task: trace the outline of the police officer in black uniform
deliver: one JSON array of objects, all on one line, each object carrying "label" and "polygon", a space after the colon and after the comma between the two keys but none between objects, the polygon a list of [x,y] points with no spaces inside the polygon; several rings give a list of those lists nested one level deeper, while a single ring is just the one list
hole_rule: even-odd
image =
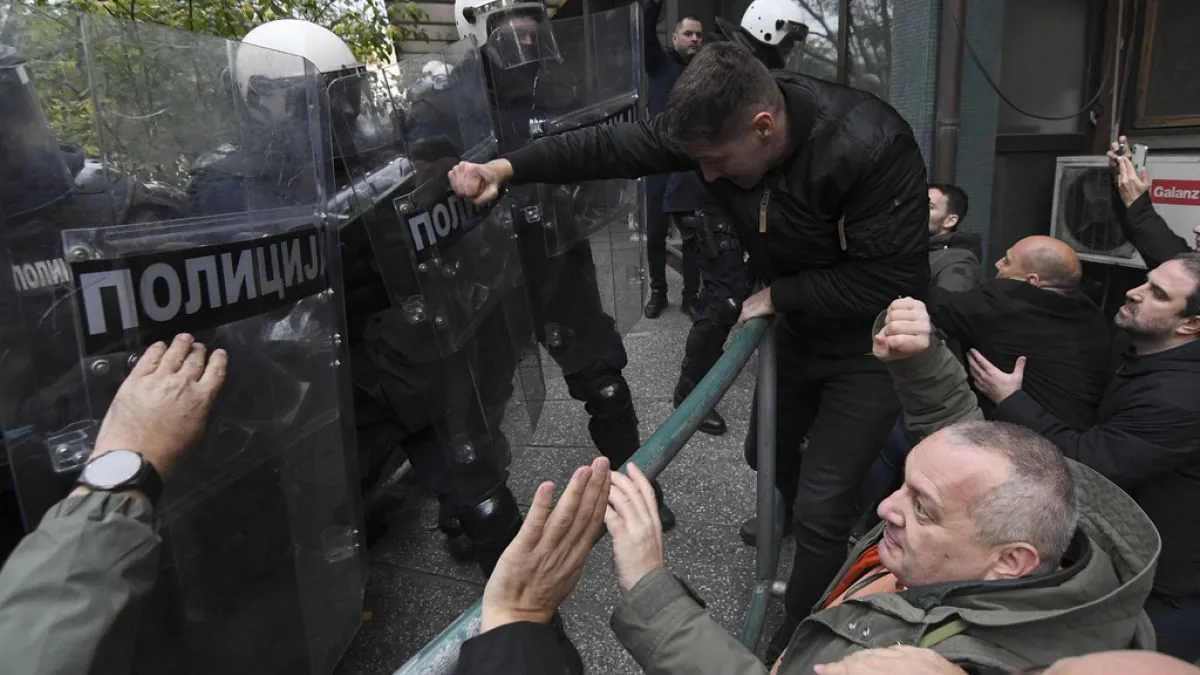
[{"label": "police officer in black uniform", "polygon": [[[627,364],[627,353],[612,317],[604,313],[590,241],[583,239],[556,256],[547,255],[541,223],[525,219],[523,207],[538,204],[535,188],[513,192],[523,261],[538,337],[562,371],[571,397],[584,403],[589,418],[588,431],[598,450],[618,467],[630,458],[640,446],[638,422],[630,388],[621,371]],[[552,48],[542,42],[549,38],[545,7],[539,2],[492,3],[481,0],[458,0],[455,11],[461,38],[476,36],[486,65],[502,153],[514,150],[530,143],[530,120],[549,111],[569,109],[576,96],[569,86],[560,86],[571,78],[542,75],[559,64],[554,60],[543,58]],[[555,194],[565,202],[557,211],[559,218],[582,218],[591,192],[605,189],[598,185],[575,185],[568,198],[560,191]],[[653,482],[665,531],[675,526],[675,515],[665,504],[657,481]],[[603,195],[597,195],[597,203],[604,203]]]},{"label": "police officer in black uniform", "polygon": [[[453,162],[462,150],[462,140],[429,133],[452,125],[431,123],[423,116],[445,114],[434,92],[419,92],[419,105],[394,119],[396,136],[379,148],[378,129],[364,131],[359,122],[361,99],[353,83],[364,70],[341,40],[326,29],[308,22],[285,20],[259,25],[242,42],[293,54],[299,48],[332,85],[328,90],[334,166],[331,189],[337,200],[354,190],[365,169],[377,166],[378,153],[397,155],[404,151],[416,170],[382,200],[368,205],[340,233],[356,423],[364,487],[376,478],[397,442],[408,455],[417,483],[439,498],[439,529],[445,534],[451,555],[460,560],[474,558],[486,576],[491,574],[501,554],[519,530],[523,518],[507,482],[510,453],[501,423],[511,396],[517,355],[513,352],[513,333],[503,306],[495,306],[475,324],[473,332],[453,354],[444,354],[436,345],[427,322],[417,321],[386,288],[379,265],[391,265],[390,273],[408,273],[404,293],[422,293],[406,257],[395,259],[396,251],[376,247],[368,232],[373,227],[394,231],[402,228],[391,201],[422,183],[431,168]],[[256,148],[229,148],[198,173],[194,191],[200,204],[217,211],[249,202],[272,202],[293,186],[272,176],[254,176]],[[582,662],[557,615],[553,622],[570,673],[582,673]],[[244,97],[254,96],[254,73],[239,73]],[[268,100],[257,107],[261,111],[277,110]],[[472,77],[466,72],[448,77]]]}]

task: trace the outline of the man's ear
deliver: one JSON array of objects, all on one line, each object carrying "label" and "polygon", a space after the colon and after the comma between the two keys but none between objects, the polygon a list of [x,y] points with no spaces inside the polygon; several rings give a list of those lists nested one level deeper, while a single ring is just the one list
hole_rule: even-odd
[{"label": "man's ear", "polygon": [[1038,274],[1034,273],[1030,273],[1026,275],[1026,281],[1030,284],[1034,286],[1041,286],[1041,280]]},{"label": "man's ear", "polygon": [[960,218],[958,214],[948,214],[945,220],[943,225],[944,229],[948,230],[952,230],[957,227],[959,222]]},{"label": "man's ear", "polygon": [[760,140],[766,140],[775,132],[776,120],[773,114],[767,111],[760,111],[753,117],[751,126],[754,134]]},{"label": "man's ear", "polygon": [[996,559],[985,580],[1019,579],[1030,575],[1041,565],[1040,556],[1033,546],[1024,542],[1019,542],[1004,545],[1000,548]]},{"label": "man's ear", "polygon": [[1200,335],[1200,316],[1193,316],[1184,320],[1176,330],[1177,333],[1182,335],[1191,336]]}]

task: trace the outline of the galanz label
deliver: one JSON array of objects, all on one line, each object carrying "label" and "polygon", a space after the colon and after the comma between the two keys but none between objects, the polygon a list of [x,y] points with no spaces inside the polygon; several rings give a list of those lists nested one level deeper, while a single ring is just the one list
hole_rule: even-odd
[{"label": "galanz label", "polygon": [[1161,204],[1195,206],[1200,206],[1200,181],[1190,180],[1154,180],[1150,189],[1152,203]]}]

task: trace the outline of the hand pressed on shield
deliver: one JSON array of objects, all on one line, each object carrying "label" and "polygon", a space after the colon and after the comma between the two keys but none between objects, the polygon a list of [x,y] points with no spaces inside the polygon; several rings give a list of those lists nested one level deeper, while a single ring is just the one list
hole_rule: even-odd
[{"label": "hand pressed on shield", "polygon": [[976,388],[994,403],[999,404],[1017,391],[1021,389],[1023,381],[1023,373],[1027,358],[1023,356],[1017,358],[1013,373],[1006,373],[987,360],[982,354],[974,349],[968,351],[968,359],[969,369]]},{"label": "hand pressed on shield", "polygon": [[619,586],[623,592],[628,592],[646,575],[664,566],[662,527],[654,491],[652,485],[635,465],[629,464],[628,476],[615,471],[612,476],[612,488],[604,520],[612,539],[614,560],[617,571]]},{"label": "hand pressed on shield", "polygon": [[225,351],[218,349],[207,359],[205,346],[186,334],[177,335],[169,347],[160,342],[147,348],[117,392],[100,427],[92,457],[114,450],[127,449],[139,452],[165,480],[177,461],[201,438],[212,405],[225,380],[228,358]]},{"label": "hand pressed on shield", "polygon": [[814,667],[815,675],[966,675],[964,671],[932,650],[909,646],[895,646],[893,647],[869,649],[857,652],[836,663],[818,665]]},{"label": "hand pressed on shield", "polygon": [[906,297],[893,301],[887,311],[884,327],[873,337],[872,353],[881,361],[892,361],[911,357],[921,353],[928,349],[931,343],[932,323],[925,304],[921,301]]},{"label": "hand pressed on shield", "polygon": [[539,486],[529,513],[516,537],[501,556],[485,588],[482,605],[481,632],[521,621],[547,623],[578,582],[586,559],[603,528],[611,481],[610,465],[606,458],[598,458],[589,466],[577,469],[557,505],[551,510],[554,483],[546,482]]},{"label": "hand pressed on shield", "polygon": [[460,162],[447,173],[452,187],[459,196],[467,198],[480,205],[495,201],[499,196],[499,190],[512,176],[512,165],[507,160],[497,159],[484,164],[477,164],[466,162]]}]

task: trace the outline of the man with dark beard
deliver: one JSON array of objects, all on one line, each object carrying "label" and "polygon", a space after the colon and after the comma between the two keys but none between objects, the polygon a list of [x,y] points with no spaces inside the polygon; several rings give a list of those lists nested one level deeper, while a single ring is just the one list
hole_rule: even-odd
[{"label": "man with dark beard", "polygon": [[1200,645],[1194,638],[1200,631],[1200,521],[1195,515],[1200,505],[1200,252],[1179,253],[1150,272],[1145,283],[1129,291],[1114,321],[1124,334],[1116,339],[1126,347],[1115,367],[1115,373],[1099,405],[1095,425],[1080,432],[1067,426],[1021,390],[1023,367],[1007,374],[981,358],[972,358],[971,373],[979,390],[997,403],[992,419],[1017,423],[1032,428],[1056,444],[1066,456],[1089,466],[1129,492],[1150,517],[1162,535],[1163,547],[1153,589],[1145,608],[1154,625],[1160,651],[1191,662],[1200,659]]}]

